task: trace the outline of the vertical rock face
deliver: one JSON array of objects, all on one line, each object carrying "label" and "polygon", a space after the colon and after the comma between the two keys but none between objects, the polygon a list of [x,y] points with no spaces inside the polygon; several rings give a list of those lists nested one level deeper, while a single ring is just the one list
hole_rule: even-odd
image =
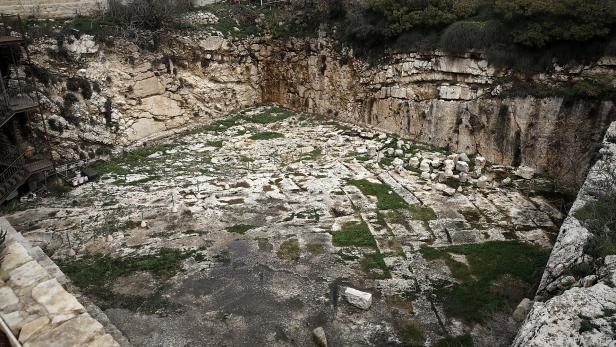
[{"label": "vertical rock face", "polygon": [[594,164],[571,209],[571,213],[562,225],[538,289],[535,303],[514,341],[514,346],[570,345],[597,346],[606,346],[614,343],[616,334],[616,287],[616,254],[596,259],[587,253],[587,245],[592,237],[591,233],[576,216],[575,211],[583,207],[590,201],[594,201],[597,189],[616,189],[615,182],[611,181],[606,184],[605,179],[616,174],[616,121],[608,129],[600,152],[600,159]]},{"label": "vertical rock face", "polygon": [[[52,138],[58,138],[58,156],[92,156],[95,148],[124,146],[167,134],[179,128],[204,124],[231,111],[261,102],[275,102],[287,107],[350,122],[366,124],[435,146],[448,147],[457,152],[478,153],[491,162],[508,165],[523,165],[570,182],[580,183],[608,124],[616,118],[616,108],[612,101],[566,100],[562,98],[504,98],[497,96],[503,89],[502,77],[513,72],[496,69],[480,56],[453,57],[436,51],[431,54],[393,54],[378,66],[369,66],[346,49],[339,49],[329,40],[292,40],[283,42],[262,38],[232,42],[220,37],[193,33],[174,34],[155,52],[143,51],[130,42],[119,41],[94,53],[82,53],[71,63],[51,58],[47,51],[57,49],[53,40],[42,40],[33,46],[35,62],[42,68],[61,72],[57,82],[48,88],[47,117],[53,121]],[[65,89],[64,80],[76,75],[100,86],[89,100],[77,95],[79,102],[70,108],[71,117],[62,112],[63,98],[74,93]],[[597,73],[613,75],[616,66],[612,59],[603,59],[595,64],[583,67],[559,68],[557,72],[541,78],[561,81]]]},{"label": "vertical rock face", "polygon": [[[561,98],[503,98],[496,96],[502,89],[498,79],[511,72],[496,70],[480,57],[452,57],[437,53],[430,55],[409,54],[392,56],[388,63],[374,67],[368,67],[345,52],[336,52],[326,41],[315,44],[288,44],[268,56],[283,60],[268,64],[262,77],[263,99],[318,114],[327,114],[346,121],[367,124],[436,146],[449,147],[456,152],[479,153],[489,161],[509,165],[525,165],[566,180],[581,183],[589,161],[610,122],[616,118],[616,109],[612,101],[565,100]],[[570,75],[565,71],[550,77],[559,80]],[[587,70],[606,71],[606,66],[599,64]]]}]

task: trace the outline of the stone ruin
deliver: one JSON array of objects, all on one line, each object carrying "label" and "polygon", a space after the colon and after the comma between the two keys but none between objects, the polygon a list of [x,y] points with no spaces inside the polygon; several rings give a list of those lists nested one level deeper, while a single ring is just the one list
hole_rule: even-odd
[{"label": "stone ruin", "polygon": [[[358,60],[345,61],[352,53],[335,51],[328,40],[283,43],[261,39],[235,41],[211,35],[195,36],[177,36],[159,52],[144,52],[132,43],[119,41],[114,49],[104,48],[83,34],[65,47],[79,64],[77,70],[46,54],[56,43],[44,38],[31,47],[36,65],[59,72],[60,81],[49,86],[44,101],[46,115],[57,127],[50,131],[55,156],[68,160],[90,156],[71,190],[32,199],[5,211],[1,227],[9,231],[0,266],[0,314],[9,334],[25,346],[330,345],[476,345],[480,346],[609,345],[614,342],[616,261],[613,255],[595,259],[585,252],[591,233],[575,212],[591,201],[600,166],[614,167],[616,127],[613,101],[564,103],[563,99],[495,98],[504,87],[496,81],[507,71],[497,71],[479,57],[400,55],[384,66],[368,67]],[[89,98],[78,95],[72,110],[79,122],[63,118],[59,110],[67,78],[81,78],[99,85]],[[570,184],[584,182],[569,214],[554,199],[554,176]],[[611,71],[616,63],[606,57],[585,70]],[[577,75],[576,68],[569,67],[548,78]],[[591,166],[590,153],[600,153],[601,159]],[[578,129],[561,129],[569,122],[581,124]],[[209,15],[194,20],[214,21]]]}]

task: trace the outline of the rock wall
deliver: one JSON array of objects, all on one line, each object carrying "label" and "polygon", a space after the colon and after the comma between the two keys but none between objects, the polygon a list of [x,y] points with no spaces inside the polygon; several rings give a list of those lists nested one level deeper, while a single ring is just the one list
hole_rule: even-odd
[{"label": "rock wall", "polygon": [[19,0],[3,0],[0,4],[0,13],[11,15],[20,15],[24,17],[55,18],[61,18],[72,17],[78,15],[86,15],[100,10],[106,6],[107,0]]},{"label": "rock wall", "polygon": [[[336,51],[329,41],[323,40],[309,45],[301,42],[275,47],[266,57],[277,62],[268,64],[263,75],[263,99],[317,114],[329,114],[346,121],[366,124],[435,146],[448,147],[457,152],[478,153],[492,162],[507,165],[522,165],[534,168],[539,172],[581,183],[586,172],[579,168],[587,168],[608,124],[616,118],[616,108],[612,101],[565,100],[561,98],[504,98],[499,96],[505,86],[502,82],[512,72],[495,69],[479,56],[452,57],[437,52],[429,55],[413,54],[394,55],[387,63],[373,67],[355,59],[349,51]],[[556,80],[569,80],[577,76],[610,71],[613,75],[616,61],[605,59],[592,66],[564,68],[549,78]]]},{"label": "rock wall", "polygon": [[575,211],[585,206],[588,202],[593,200],[597,189],[616,189],[616,182],[612,181],[616,174],[616,122],[613,122],[607,132],[600,153],[601,157],[593,166],[568,216],[561,227],[558,238],[554,246],[537,292],[534,304],[515,340],[513,346],[535,346],[556,345],[611,346],[616,342],[616,269],[616,255],[611,255],[604,258],[596,258],[588,254],[586,246],[593,235],[575,215]]},{"label": "rock wall", "polygon": [[59,268],[47,257],[39,247],[32,247],[4,218],[0,218],[0,229],[7,232],[7,238],[0,253],[0,310],[0,316],[9,330],[3,332],[9,336],[14,336],[22,344],[33,347],[40,346],[58,347],[69,346],[120,346],[113,336],[105,330],[111,331],[126,346],[128,341],[105,319],[106,327],[92,317],[91,312],[98,316],[104,315],[100,310],[92,305],[86,308],[71,294],[64,289],[66,278]]},{"label": "rock wall", "polygon": [[[393,55],[379,65],[370,66],[347,49],[337,47],[327,39],[276,41],[267,38],[236,40],[196,33],[170,34],[156,52],[146,51],[129,42],[117,41],[110,46],[94,43],[87,36],[68,40],[62,49],[68,52],[71,62],[60,61],[48,52],[58,50],[54,40],[41,41],[36,45],[34,57],[39,66],[59,74],[50,87],[47,102],[48,118],[65,130],[53,132],[58,155],[91,155],[99,145],[115,148],[165,135],[179,128],[204,124],[231,111],[257,103],[271,101],[294,109],[353,123],[360,123],[399,134],[407,138],[469,154],[480,154],[493,163],[508,165],[524,165],[571,183],[581,183],[609,123],[616,119],[616,108],[613,101],[567,100],[560,98],[504,98],[499,95],[511,85],[504,82],[513,72],[493,68],[479,55],[454,57],[439,53]],[[537,79],[562,81],[595,74],[616,76],[616,59],[603,59],[589,66],[557,67],[556,73]],[[76,76],[87,79],[97,87],[89,101],[66,89],[66,78]],[[72,93],[80,99],[72,111],[74,119],[62,117],[63,98]]]}]

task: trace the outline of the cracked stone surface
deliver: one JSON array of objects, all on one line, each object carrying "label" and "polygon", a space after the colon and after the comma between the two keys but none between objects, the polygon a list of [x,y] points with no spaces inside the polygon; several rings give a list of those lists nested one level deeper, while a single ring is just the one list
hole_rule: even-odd
[{"label": "cracked stone surface", "polygon": [[[420,252],[422,246],[441,250],[454,245],[473,245],[497,241],[523,243],[548,252],[563,216],[544,198],[519,189],[526,180],[513,177],[513,167],[483,166],[483,158],[469,158],[470,174],[446,170],[445,160],[460,161],[464,158],[437,148],[426,147],[376,131],[312,119],[275,108],[261,107],[241,112],[212,127],[178,137],[168,144],[141,149],[139,159],[131,155],[108,164],[101,178],[75,188],[61,196],[44,198],[29,209],[9,215],[8,220],[33,243],[42,246],[59,263],[106,256],[117,259],[155,254],[162,249],[176,249],[190,255],[181,260],[181,270],[164,280],[147,272],[136,271],[113,279],[107,297],[91,297],[101,305],[112,322],[137,346],[231,345],[312,345],[312,330],[322,326],[330,345],[395,345],[407,343],[400,327],[407,322],[422,322],[422,344],[430,345],[446,335],[471,335],[478,345],[503,345],[510,344],[518,324],[511,317],[516,304],[480,323],[463,320],[448,313],[438,291],[458,282],[445,259],[429,259]],[[365,223],[375,246],[337,245],[332,235],[354,223]],[[345,286],[372,293],[372,305],[366,311],[353,307],[341,298]],[[165,303],[152,312],[117,301],[148,297]],[[354,183],[360,181],[386,186],[386,192],[378,199]],[[469,260],[462,254],[451,253],[451,263],[467,267]],[[399,196],[400,209],[383,208],[386,199]],[[374,254],[382,258],[384,266],[365,266]],[[274,122],[253,120],[272,114],[281,118]],[[428,158],[431,164],[423,174],[418,164]],[[432,211],[433,217],[422,217],[418,212]]]}]

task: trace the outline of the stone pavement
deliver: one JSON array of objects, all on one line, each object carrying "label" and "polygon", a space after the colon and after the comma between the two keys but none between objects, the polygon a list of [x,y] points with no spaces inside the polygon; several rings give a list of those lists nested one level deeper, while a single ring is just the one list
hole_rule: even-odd
[{"label": "stone pavement", "polygon": [[[165,144],[140,148],[96,167],[104,174],[99,180],[77,187],[63,196],[45,198],[24,211],[11,214],[8,218],[30,241],[44,248],[71,269],[87,269],[112,258],[125,264],[99,282],[112,297],[92,293],[92,299],[104,306],[111,321],[137,346],[214,345],[222,341],[241,346],[246,341],[271,345],[311,344],[311,331],[322,325],[331,344],[372,345],[384,342],[432,344],[447,336],[472,335],[474,339],[497,345],[510,340],[517,326],[500,298],[504,316],[461,317],[449,307],[447,290],[476,281],[477,260],[488,247],[522,247],[547,253],[563,216],[536,190],[549,182],[524,168],[500,167],[485,163],[485,159],[418,144],[378,131],[307,118],[276,107],[259,107],[237,113]],[[349,286],[373,293],[372,307],[360,313],[339,302],[340,287]],[[175,250],[174,257],[164,271],[149,266],[156,259],[168,259],[168,249]],[[510,299],[516,306],[522,295],[533,297],[527,285]],[[410,342],[404,332],[417,325],[418,332]],[[493,288],[511,277],[491,281]],[[462,278],[461,268],[468,269],[472,275]]]}]

